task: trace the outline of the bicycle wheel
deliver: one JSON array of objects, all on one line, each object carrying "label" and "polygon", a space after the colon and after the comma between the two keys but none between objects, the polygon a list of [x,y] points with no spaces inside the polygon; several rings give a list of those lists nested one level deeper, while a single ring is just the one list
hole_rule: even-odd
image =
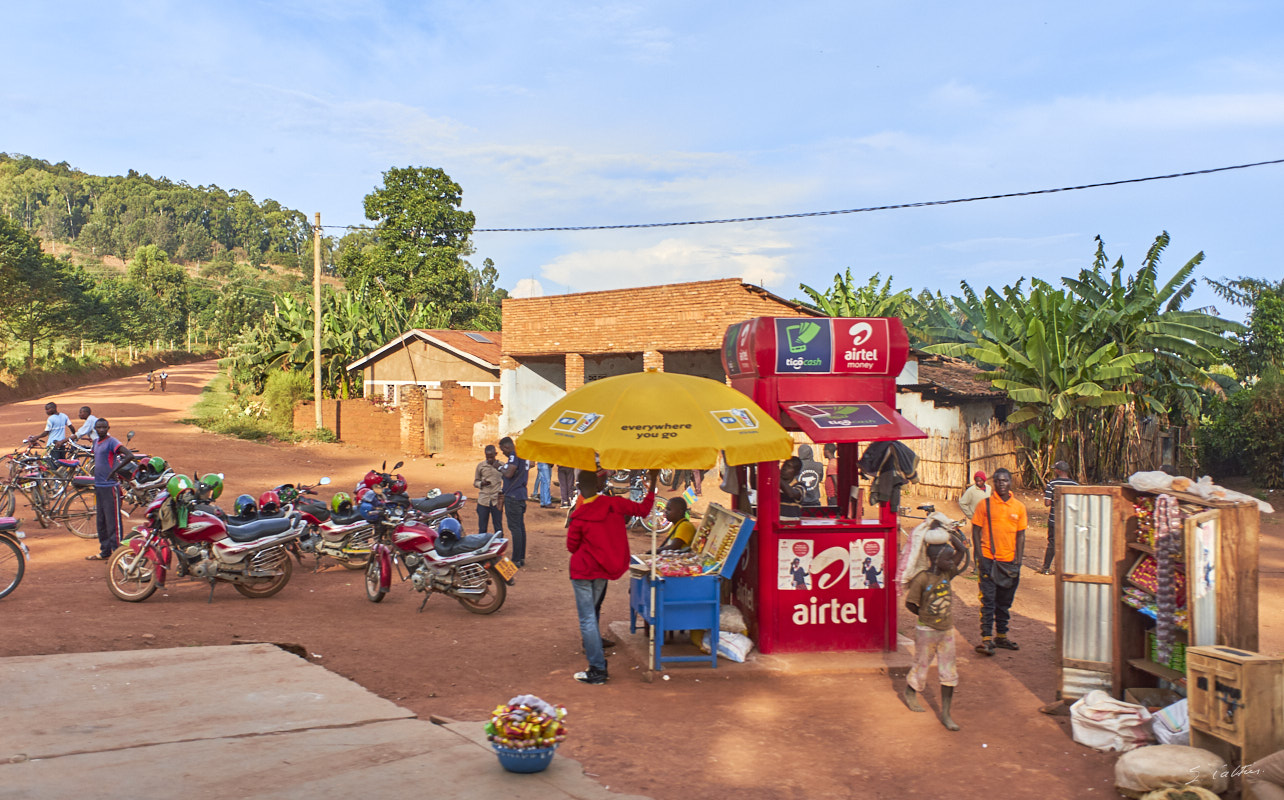
[{"label": "bicycle wheel", "polygon": [[0,489],[0,516],[12,517],[16,508],[16,500],[15,491],[12,485],[5,485],[2,491]]},{"label": "bicycle wheel", "polygon": [[0,535],[0,598],[7,596],[15,589],[22,579],[25,569],[25,556],[17,542],[5,535]]},{"label": "bicycle wheel", "polygon": [[93,489],[86,487],[75,492],[60,506],[59,511],[54,517],[76,536],[86,539],[97,539],[96,514],[96,499]]},{"label": "bicycle wheel", "polygon": [[642,526],[649,532],[653,531],[657,533],[664,533],[672,524],[665,516],[665,510],[668,502],[665,498],[656,496],[654,505],[650,514],[645,517],[639,518]]}]

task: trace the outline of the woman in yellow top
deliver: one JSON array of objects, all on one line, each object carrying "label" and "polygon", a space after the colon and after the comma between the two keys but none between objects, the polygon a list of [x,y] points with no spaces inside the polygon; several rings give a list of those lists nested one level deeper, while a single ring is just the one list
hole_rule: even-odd
[{"label": "woman in yellow top", "polygon": [[687,502],[682,497],[676,497],[668,500],[665,509],[665,517],[673,526],[668,537],[660,547],[660,551],[673,551],[689,549],[696,533],[693,523],[687,518],[688,508]]}]

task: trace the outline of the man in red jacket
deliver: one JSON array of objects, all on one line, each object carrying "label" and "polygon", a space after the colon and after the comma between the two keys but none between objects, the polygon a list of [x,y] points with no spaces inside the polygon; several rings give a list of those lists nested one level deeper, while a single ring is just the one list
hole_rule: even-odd
[{"label": "man in red jacket", "polygon": [[630,516],[645,516],[650,513],[655,497],[655,485],[659,470],[650,470],[648,493],[641,502],[634,502],[624,497],[599,495],[598,475],[590,470],[582,470],[577,481],[581,496],[578,504],[572,512],[567,534],[567,547],[571,554],[569,572],[575,597],[583,646],[590,668],[573,676],[580,682],[597,685],[606,683],[608,679],[607,664],[599,625],[600,609],[609,581],[617,579],[628,571],[630,551],[626,525]]}]

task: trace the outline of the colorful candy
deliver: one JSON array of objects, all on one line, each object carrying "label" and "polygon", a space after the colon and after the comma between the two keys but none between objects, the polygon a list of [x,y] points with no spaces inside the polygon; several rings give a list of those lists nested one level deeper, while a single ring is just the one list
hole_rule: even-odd
[{"label": "colorful candy", "polygon": [[508,704],[497,706],[485,728],[487,739],[506,748],[521,749],[548,747],[563,742],[568,731],[563,721],[568,712],[563,706],[549,704],[534,695],[521,695],[511,699]]}]

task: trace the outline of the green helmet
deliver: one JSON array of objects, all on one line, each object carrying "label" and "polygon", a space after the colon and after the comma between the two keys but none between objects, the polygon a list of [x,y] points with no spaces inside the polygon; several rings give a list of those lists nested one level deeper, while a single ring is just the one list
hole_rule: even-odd
[{"label": "green helmet", "polygon": [[201,477],[200,482],[202,488],[201,493],[203,497],[211,502],[218,499],[223,489],[223,479],[221,475],[214,473],[210,473]]},{"label": "green helmet", "polygon": [[160,475],[164,473],[168,467],[166,462],[162,457],[154,456],[146,463],[156,475]]},{"label": "green helmet", "polygon": [[332,497],[331,504],[332,511],[336,513],[345,513],[352,510],[352,503],[350,495],[345,492],[338,492]]},{"label": "green helmet", "polygon": [[169,479],[166,485],[166,490],[171,498],[178,499],[181,493],[185,491],[193,491],[195,487],[191,479],[184,475],[175,475]]}]

